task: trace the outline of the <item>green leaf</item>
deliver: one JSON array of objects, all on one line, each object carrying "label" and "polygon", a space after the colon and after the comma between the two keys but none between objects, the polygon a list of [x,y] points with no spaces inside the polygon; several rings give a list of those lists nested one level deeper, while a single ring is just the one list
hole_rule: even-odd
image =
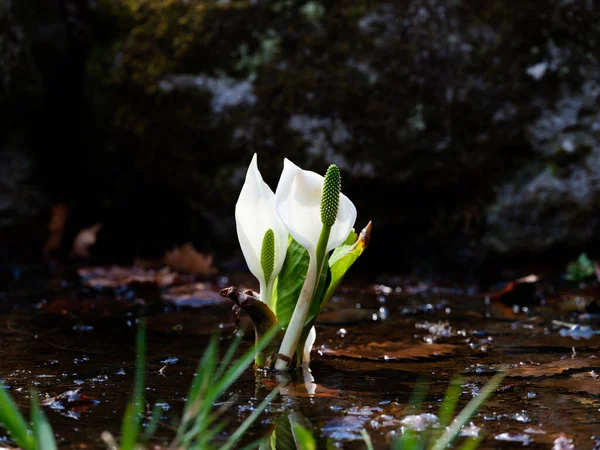
[{"label": "green leaf", "polygon": [[53,431],[45,416],[41,410],[36,391],[31,391],[31,416],[34,436],[36,444],[36,448],[39,450],[56,450],[57,447]]},{"label": "green leaf", "polygon": [[[282,269],[274,283],[272,303],[273,311],[280,325],[283,329],[287,329],[298,300],[306,275],[309,263],[309,255],[307,250],[298,243],[290,236],[285,260]],[[317,299],[324,286],[327,275],[327,270],[323,270],[315,296]]]},{"label": "green leaf", "polygon": [[352,230],[344,242],[333,251],[329,259],[329,265],[330,279],[326,290],[322,298],[316,297],[317,301],[314,302],[308,316],[307,325],[311,326],[317,315],[323,310],[330,300],[342,281],[346,273],[366,248],[369,242],[372,225],[370,221],[362,231],[359,236]]},{"label": "green leaf", "polygon": [[33,435],[29,432],[29,428],[23,416],[9,394],[6,392],[6,388],[0,384],[0,421],[5,429],[10,433],[10,437],[20,446],[25,450],[33,450],[37,447]]},{"label": "green leaf", "polygon": [[589,259],[586,253],[582,253],[576,261],[572,261],[568,264],[567,269],[567,273],[565,279],[573,281],[582,281],[594,274],[594,269],[595,261]]}]

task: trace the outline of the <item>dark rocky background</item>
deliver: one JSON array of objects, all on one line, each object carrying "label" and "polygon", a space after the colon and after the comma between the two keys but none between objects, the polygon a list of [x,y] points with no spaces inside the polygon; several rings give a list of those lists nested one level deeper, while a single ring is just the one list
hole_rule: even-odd
[{"label": "dark rocky background", "polygon": [[202,0],[0,0],[0,256],[5,263],[41,259],[52,205],[63,204],[69,209],[63,238],[53,256],[66,259],[75,233],[98,222],[103,225],[91,255],[98,262],[126,261],[136,256],[156,256],[173,246],[189,241],[224,264],[239,261],[232,211],[251,155],[257,151],[263,176],[274,188],[285,156],[304,168],[323,172],[330,162],[342,168],[344,190],[359,208],[358,229],[373,219],[373,241],[362,267],[469,271],[484,262],[574,254],[581,249],[599,249],[600,155],[600,4],[592,0],[403,0],[394,1]]}]

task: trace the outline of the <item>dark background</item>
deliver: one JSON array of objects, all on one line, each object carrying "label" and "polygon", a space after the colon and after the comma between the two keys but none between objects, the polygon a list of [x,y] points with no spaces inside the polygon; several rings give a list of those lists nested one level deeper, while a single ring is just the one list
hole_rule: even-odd
[{"label": "dark background", "polygon": [[[212,253],[223,268],[241,265],[232,212],[252,153],[257,152],[262,173],[274,190],[286,156],[302,167],[323,173],[330,162],[341,166],[344,191],[358,207],[357,229],[374,220],[372,244],[360,263],[363,270],[424,270],[469,273],[484,264],[561,264],[582,250],[598,251],[600,187],[600,21],[598,1],[586,0],[415,0],[409,1],[185,0],[3,0],[0,11],[0,258],[6,263],[69,258],[74,236],[83,228],[102,223],[91,257],[95,263],[130,262],[136,257],[156,257],[188,240],[200,251]],[[52,206],[65,205],[66,221],[59,244],[45,251]]]}]

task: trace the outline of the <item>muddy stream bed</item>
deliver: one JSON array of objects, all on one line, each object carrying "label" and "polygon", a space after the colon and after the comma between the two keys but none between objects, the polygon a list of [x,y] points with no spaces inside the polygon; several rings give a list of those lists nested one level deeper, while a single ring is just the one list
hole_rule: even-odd
[{"label": "muddy stream bed", "polygon": [[[401,421],[409,412],[408,402],[416,388],[427,382],[429,389],[419,413],[436,414],[451,379],[460,374],[464,382],[459,407],[464,406],[499,369],[509,372],[497,390],[473,418],[465,433],[483,433],[481,448],[552,448],[553,442],[562,432],[579,449],[600,448],[600,322],[596,309],[596,285],[586,287],[536,283],[519,286],[508,295],[488,297],[476,286],[435,284],[390,277],[373,283],[355,281],[342,287],[319,321],[311,366],[314,383],[291,382],[244,439],[247,443],[269,432],[279,419],[293,412],[312,428],[320,448],[365,449],[360,432],[366,427],[376,448],[388,448],[393,435],[409,425]],[[106,448],[99,436],[106,430],[118,437],[125,404],[131,396],[135,357],[135,331],[137,318],[144,316],[147,322],[147,363],[146,400],[150,408],[158,401],[162,406],[161,424],[152,443],[159,448],[170,441],[200,357],[213,332],[221,333],[221,352],[229,346],[235,326],[229,300],[218,297],[218,290],[229,285],[252,287],[251,280],[236,274],[205,283],[170,273],[139,270],[79,272],[39,267],[5,267],[1,274],[3,287],[0,293],[0,380],[21,408],[27,412],[31,387],[47,398],[78,389],[79,401],[44,407],[61,448]],[[273,379],[257,379],[250,369],[229,391],[235,401],[224,417],[230,421],[226,432],[231,432],[278,383]],[[240,353],[253,343],[253,331],[247,330]],[[436,420],[430,414],[421,419]]]}]

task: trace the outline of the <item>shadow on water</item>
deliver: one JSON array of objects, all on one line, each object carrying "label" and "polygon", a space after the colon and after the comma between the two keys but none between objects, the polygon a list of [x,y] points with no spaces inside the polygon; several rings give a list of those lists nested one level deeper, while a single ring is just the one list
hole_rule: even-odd
[{"label": "shadow on water", "polygon": [[[510,448],[527,444],[529,448],[550,448],[555,438],[564,432],[579,449],[599,448],[597,426],[600,408],[600,337],[595,316],[585,311],[595,293],[562,293],[553,286],[537,286],[537,298],[486,297],[473,285],[446,288],[423,282],[397,279],[382,285],[355,284],[343,288],[319,321],[311,374],[289,383],[245,438],[247,442],[277,429],[279,443],[289,438],[290,423],[297,422],[313,429],[321,448],[330,443],[339,448],[364,449],[360,430],[367,428],[376,448],[387,448],[394,435],[415,424],[406,420],[412,393],[425,383],[428,389],[420,412],[437,415],[443,395],[454,376],[462,376],[461,408],[476,394],[498,369],[509,373],[498,389],[472,420],[473,424],[463,431],[485,435],[481,448]],[[105,448],[99,437],[105,429],[118,436],[124,407],[132,392],[137,317],[147,317],[147,404],[161,403],[163,413],[155,444],[168,443],[183,406],[197,363],[212,333],[221,333],[222,351],[228,346],[235,326],[228,301],[215,295],[224,284],[244,285],[245,279],[236,275],[213,284],[180,279],[159,287],[141,278],[128,285],[100,289],[86,285],[73,273],[39,267],[1,271],[5,287],[0,308],[0,379],[22,409],[27,409],[30,386],[48,398],[70,391],[79,390],[45,407],[62,448]],[[279,381],[271,376],[260,380],[250,370],[229,390],[234,405],[225,413],[229,432],[242,422]],[[252,345],[254,334],[248,331],[240,352]]]}]

